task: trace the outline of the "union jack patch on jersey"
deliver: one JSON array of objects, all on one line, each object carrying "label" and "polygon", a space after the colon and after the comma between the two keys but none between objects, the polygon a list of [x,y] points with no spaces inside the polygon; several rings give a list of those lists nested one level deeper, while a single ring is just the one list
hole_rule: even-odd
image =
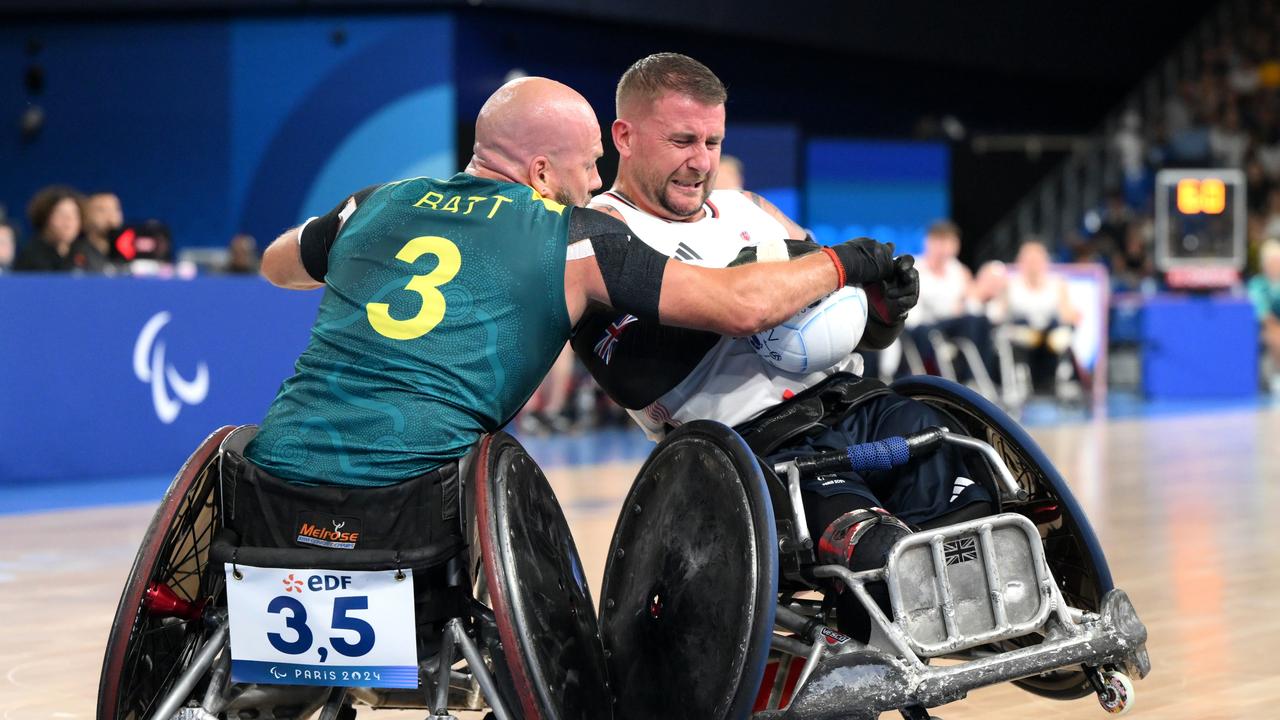
[{"label": "union jack patch on jersey", "polygon": [[606,328],[604,334],[594,347],[595,353],[608,365],[611,361],[614,349],[625,327],[637,321],[637,317],[630,314],[626,314]]}]

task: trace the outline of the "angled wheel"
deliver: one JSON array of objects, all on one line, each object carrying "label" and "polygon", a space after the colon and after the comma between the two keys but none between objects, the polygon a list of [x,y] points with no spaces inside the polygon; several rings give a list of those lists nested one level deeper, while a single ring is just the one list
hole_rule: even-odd
[{"label": "angled wheel", "polygon": [[149,717],[199,648],[204,630],[201,618],[205,605],[221,591],[221,573],[207,573],[208,549],[219,526],[219,509],[215,500],[218,446],[235,428],[226,425],[209,435],[182,467],[168,489],[147,530],[122,593],[108,641],[100,681],[97,717],[101,720],[143,720]]},{"label": "angled wheel", "polygon": [[527,720],[609,720],[612,712],[604,655],[593,605],[580,560],[569,528],[558,502],[541,470],[518,442],[503,432],[483,439],[473,465],[475,473],[468,492],[474,492],[475,522],[483,579],[499,636],[499,647],[490,646],[495,673],[508,710]]},{"label": "angled wheel", "polygon": [[778,587],[777,537],[771,501],[757,460],[737,434],[718,422],[696,421],[678,427],[652,452],[629,492],[615,530],[604,578],[600,623],[619,718],[721,720],[746,718],[750,714],[763,677],[774,626]]},{"label": "angled wheel", "polygon": [[[963,426],[953,429],[989,443],[999,452],[1017,481],[1031,496],[1024,502],[1004,505],[1001,511],[1022,513],[1038,526],[1044,546],[1046,560],[1067,602],[1078,609],[1095,612],[1100,609],[1102,597],[1114,587],[1110,570],[1096,535],[1066,482],[1031,437],[1005,413],[989,401],[966,387],[935,377],[906,377],[891,386],[899,394],[919,400],[943,411]],[[1082,698],[1095,692],[1082,669],[1072,668],[1014,681],[1021,688],[1038,695],[1061,700]],[[1036,640],[1025,638],[1001,644],[1001,650]]]}]

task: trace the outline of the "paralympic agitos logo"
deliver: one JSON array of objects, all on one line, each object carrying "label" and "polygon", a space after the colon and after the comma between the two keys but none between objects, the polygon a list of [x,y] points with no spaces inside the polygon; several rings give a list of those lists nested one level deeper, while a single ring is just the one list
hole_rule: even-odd
[{"label": "paralympic agitos logo", "polygon": [[165,310],[153,315],[142,329],[135,343],[133,354],[133,367],[136,377],[141,381],[150,385],[153,404],[157,416],[164,424],[171,424],[177,417],[184,403],[188,405],[198,405],[206,399],[209,385],[208,368],[204,362],[198,363],[194,380],[185,380],[166,359],[164,341],[157,339],[160,331],[171,319],[171,314]]}]

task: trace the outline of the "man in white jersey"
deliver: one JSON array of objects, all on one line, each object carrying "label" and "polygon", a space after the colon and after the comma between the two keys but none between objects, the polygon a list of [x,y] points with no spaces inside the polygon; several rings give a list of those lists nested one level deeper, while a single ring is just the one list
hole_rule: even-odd
[{"label": "man in white jersey", "polygon": [[[592,207],[623,220],[657,251],[690,264],[724,268],[746,251],[764,256],[772,248],[817,250],[802,228],[764,199],[750,192],[710,189],[716,175],[725,120],[723,84],[703,64],[682,55],[663,53],[639,60],[620,79],[612,137],[621,157],[616,185],[592,201]],[[745,340],[667,327],[602,309],[583,320],[573,341],[574,349],[611,397],[625,407],[652,438],[658,439],[671,427],[696,419],[711,419],[740,428],[749,438],[762,419],[787,414],[793,400],[811,400],[814,392],[834,388],[834,395],[861,382],[862,361],[855,353],[828,370],[804,374],[788,373],[765,362]],[[989,499],[982,488],[970,482],[954,493],[959,464],[945,451],[909,469],[910,475],[891,471],[859,475],[851,472],[815,477],[804,486],[803,498],[812,536],[819,539],[819,560],[860,569],[878,566],[889,546],[908,529],[898,517],[921,523]],[[831,426],[814,424],[777,442],[752,447],[772,458],[793,457],[909,433],[944,422],[928,406],[894,395],[881,386],[838,412],[818,412]],[[918,293],[915,274],[908,262],[901,270],[867,285],[872,309],[866,336],[877,338],[879,348],[891,342]],[[839,615],[855,623],[846,630],[865,638],[866,619],[851,608]],[[867,246],[887,247],[866,239]]]},{"label": "man in white jersey", "polygon": [[[960,229],[950,220],[939,220],[930,225],[925,234],[923,256],[917,266],[922,281],[919,301],[906,319],[906,329],[926,364],[936,364],[928,333],[936,330],[946,339],[962,338],[971,341],[977,348],[988,376],[997,369],[990,323],[980,309],[975,292],[972,273],[959,261]],[[969,368],[969,376],[975,373]]]}]

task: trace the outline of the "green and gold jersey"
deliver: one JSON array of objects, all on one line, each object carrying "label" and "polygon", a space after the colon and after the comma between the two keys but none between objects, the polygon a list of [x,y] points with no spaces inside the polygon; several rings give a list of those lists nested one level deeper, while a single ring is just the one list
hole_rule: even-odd
[{"label": "green and gold jersey", "polygon": [[307,348],[297,362],[295,374],[284,382],[246,456],[265,470],[290,481],[345,485],[386,485],[410,479],[464,455],[482,434],[499,430],[527,400],[555,360],[570,333],[563,286],[570,210],[522,185],[459,174],[447,180],[418,178],[382,185],[357,204],[352,199],[329,251],[325,292]]}]

